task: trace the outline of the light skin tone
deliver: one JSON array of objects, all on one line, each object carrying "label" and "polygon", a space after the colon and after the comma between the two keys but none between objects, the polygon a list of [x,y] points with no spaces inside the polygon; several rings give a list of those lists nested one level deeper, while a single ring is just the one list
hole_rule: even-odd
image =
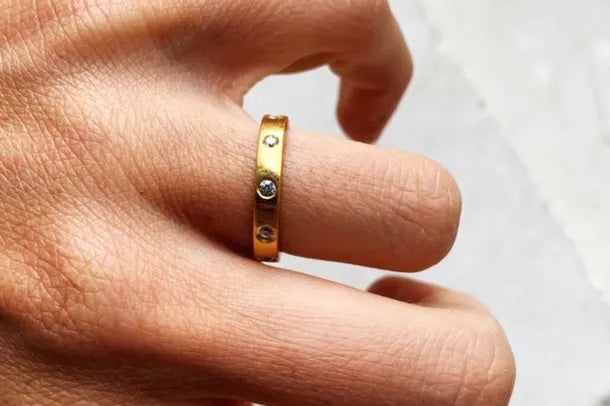
[{"label": "light skin tone", "polygon": [[327,64],[342,78],[337,117],[351,141],[291,128],[285,150],[280,242],[283,252],[397,271],[420,271],[440,261],[450,249],[456,236],[461,208],[459,190],[449,173],[436,162],[411,153],[384,149],[366,144],[376,139],[405,91],[413,69],[406,43],[384,0],[229,0],[0,0],[0,403],[4,405],[240,405],[250,401],[270,405],[507,405],[515,376],[514,358],[500,326],[482,305],[466,295],[402,277],[385,278],[364,292],[289,270],[271,268],[250,258],[255,159],[258,122],[241,108],[242,97],[257,81],[276,73],[296,72]]}]

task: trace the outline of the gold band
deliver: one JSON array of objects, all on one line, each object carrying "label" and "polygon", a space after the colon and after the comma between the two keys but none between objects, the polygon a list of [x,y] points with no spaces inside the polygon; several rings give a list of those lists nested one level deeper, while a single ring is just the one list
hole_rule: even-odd
[{"label": "gold band", "polygon": [[279,235],[279,220],[281,181],[285,137],[288,127],[288,117],[282,116],[265,115],[262,120],[259,135],[256,169],[256,182],[253,229],[253,238],[254,256],[258,261],[276,262],[279,257],[279,249],[278,245]]}]

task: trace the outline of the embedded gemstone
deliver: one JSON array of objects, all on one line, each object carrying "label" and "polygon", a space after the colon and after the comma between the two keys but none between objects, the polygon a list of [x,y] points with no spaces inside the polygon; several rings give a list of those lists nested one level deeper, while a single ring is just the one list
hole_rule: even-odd
[{"label": "embedded gemstone", "polygon": [[267,135],[264,139],[263,141],[264,145],[270,148],[272,148],[278,145],[279,143],[279,139],[275,136],[271,135]]},{"label": "embedded gemstone", "polygon": [[263,243],[269,243],[273,242],[276,238],[274,230],[271,227],[267,226],[261,226],[257,228],[257,232],[256,236],[259,241]]},{"label": "embedded gemstone", "polygon": [[277,188],[274,182],[270,180],[266,179],[262,181],[261,181],[259,185],[259,191],[262,197],[271,198],[275,196],[277,192]]}]

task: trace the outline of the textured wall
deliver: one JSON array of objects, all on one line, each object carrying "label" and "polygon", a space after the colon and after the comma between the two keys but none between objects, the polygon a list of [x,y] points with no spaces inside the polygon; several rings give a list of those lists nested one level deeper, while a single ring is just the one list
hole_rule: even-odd
[{"label": "textured wall", "polygon": [[[391,3],[409,40],[416,64],[416,74],[410,91],[379,144],[421,152],[440,161],[452,171],[463,191],[464,205],[462,226],[455,248],[445,261],[418,277],[468,292],[486,303],[504,325],[517,357],[518,377],[512,405],[594,406],[610,405],[610,2],[604,0],[569,1],[517,0],[508,2],[499,0],[396,0]],[[298,76],[273,78],[259,85],[246,99],[246,107],[255,117],[267,112],[282,112],[291,115],[292,126],[339,134],[334,115],[336,78],[325,69]],[[281,265],[363,288],[380,275],[379,271],[284,256]]]}]

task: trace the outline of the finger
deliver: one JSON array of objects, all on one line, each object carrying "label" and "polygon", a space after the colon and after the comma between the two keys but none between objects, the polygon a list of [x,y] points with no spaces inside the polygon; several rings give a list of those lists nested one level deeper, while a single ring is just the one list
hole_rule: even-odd
[{"label": "finger", "polygon": [[350,137],[360,141],[371,142],[378,138],[399,103],[412,75],[413,69],[412,61],[401,32],[395,20],[391,18],[387,25],[387,30],[379,41],[375,45],[374,50],[365,61],[348,61],[335,63],[331,65],[334,71],[342,77],[339,102],[337,110],[339,121],[343,128]]},{"label": "finger", "polygon": [[[255,83],[267,75],[283,71],[294,71],[329,63],[332,70],[341,77],[340,96],[337,110],[340,123],[348,135],[360,141],[373,141],[378,137],[398,104],[412,76],[412,61],[403,36],[386,0],[341,0],[330,3],[323,0],[307,1],[250,1],[247,6],[237,6],[224,13],[232,18],[237,15],[244,24],[232,27],[239,42],[234,44],[240,56],[235,56],[242,68],[242,74],[249,78],[245,83]],[[235,64],[231,64],[228,72],[234,81]],[[246,85],[238,95],[238,100],[248,89]]]},{"label": "finger", "polygon": [[[333,137],[296,130],[289,130],[285,147],[279,241],[281,250],[296,255],[402,271],[414,271],[424,269],[440,261],[451,248],[457,232],[461,209],[460,193],[452,176],[438,163],[413,153],[384,149]],[[147,85],[128,91],[125,86],[102,100],[120,104],[130,103],[129,110],[102,105],[92,106],[97,115],[87,113],[89,127],[92,120],[100,120],[98,125],[113,133],[108,139],[129,142],[112,149],[122,150],[123,166],[132,172],[131,179],[138,191],[159,209],[250,256],[252,248],[252,227],[255,160],[259,125],[237,108],[211,108],[205,98],[186,93]],[[90,102],[80,104],[89,109]]]},{"label": "finger", "polygon": [[456,308],[465,307],[473,310],[478,309],[485,310],[484,306],[472,298],[462,293],[456,292],[431,284],[422,282],[407,278],[397,277],[385,277],[378,280],[369,287],[368,291],[372,293],[404,302],[427,307],[446,308]]},{"label": "finger", "polygon": [[[179,61],[177,73],[183,75],[185,65],[191,65],[199,73],[203,86],[239,101],[252,86],[266,76],[284,71],[292,71],[327,64],[341,77],[340,98],[338,105],[338,117],[347,134],[360,141],[372,141],[378,136],[396,107],[412,75],[412,62],[403,36],[386,0],[342,0],[338,1],[262,0],[243,2],[208,2],[200,0],[182,0],[171,2],[148,0],[144,2],[132,0],[110,5],[103,3],[88,8],[101,8],[101,14],[88,10],[87,16],[105,16],[97,25],[96,32],[107,30],[110,38],[124,37],[132,42],[138,39],[142,48],[152,38],[164,58]],[[154,66],[155,72],[160,72],[156,64],[148,62],[147,66]]]},{"label": "finger", "polygon": [[[451,175],[437,163],[415,154],[384,149],[332,137],[291,129],[287,137],[284,160],[279,240],[282,251],[297,255],[364,265],[393,270],[412,271],[424,269],[440,261],[451,248],[457,232],[461,208],[460,192]],[[171,214],[176,214],[207,234],[237,248],[247,255],[251,255],[252,210],[254,185],[254,173],[258,124],[234,112],[217,112],[213,118],[201,117],[199,105],[187,106],[183,100],[179,105],[179,118],[169,118],[174,123],[190,123],[185,128],[175,127],[177,133],[166,133],[172,140],[162,141],[163,149],[159,151],[156,143],[150,148],[158,149],[153,153],[138,153],[133,155],[153,157],[139,162],[141,173],[146,173],[151,177],[144,180],[143,189],[153,190],[151,198]],[[142,117],[138,123],[154,122]],[[159,128],[153,126],[150,131],[158,134]],[[138,130],[142,132],[143,124],[138,124]],[[209,130],[209,135],[197,135]],[[159,140],[157,134],[150,139]]]},{"label": "finger", "polygon": [[[411,58],[402,33],[385,0],[371,0],[341,1],[331,3],[318,1],[310,2],[290,2],[290,6],[277,6],[269,17],[269,23],[277,27],[272,31],[261,32],[263,46],[274,51],[263,63],[264,68],[255,81],[278,70],[289,71],[303,70],[323,64],[329,64],[332,70],[341,77],[340,95],[337,110],[340,123],[348,135],[355,139],[368,142],[373,141],[378,137],[398,104],[411,78],[413,69]],[[251,44],[252,53],[265,54],[265,49],[261,49],[261,40]]]},{"label": "finger", "polygon": [[[109,146],[120,158],[138,192],[164,211],[210,235],[251,255],[252,200],[258,125],[236,105],[211,98],[208,92],[194,92],[191,81],[176,81],[175,71],[158,69],[152,81],[145,73],[151,63],[136,65],[120,75],[113,71],[112,80],[87,79],[88,86],[95,89],[94,95],[82,87],[70,90],[74,106],[70,112],[71,124],[87,135],[100,130],[99,139],[109,143],[123,143]],[[459,190],[448,172],[438,164],[415,154],[379,149],[326,136],[294,130],[288,134],[282,196],[280,244],[283,251],[303,256],[354,263],[395,270],[419,270],[431,266],[444,257],[451,247],[456,235],[461,207]],[[163,1],[158,7],[174,19],[163,21],[148,15],[152,27],[180,30],[175,21],[188,21],[192,13],[175,14]],[[264,73],[277,68],[277,61],[269,62],[271,56],[255,54],[252,60],[266,66]],[[113,3],[115,8],[125,12],[124,3]],[[194,37],[201,39],[206,34],[196,30]],[[147,4],[140,2],[135,8],[139,10]],[[220,12],[218,22],[228,17]],[[205,9],[211,13],[219,13],[218,9]],[[227,5],[223,1],[218,6],[222,10]],[[285,33],[292,40],[293,30]],[[182,39],[181,46],[186,47],[187,39]],[[248,72],[257,71],[246,64]],[[131,27],[135,33],[139,26],[135,24]],[[221,86],[225,81],[213,81]]]},{"label": "finger", "polygon": [[108,221],[92,221],[89,212],[64,216],[61,237],[62,267],[50,262],[42,268],[57,280],[58,287],[32,290],[30,283],[14,283],[7,292],[18,306],[9,306],[10,314],[30,326],[44,325],[46,329],[30,328],[25,331],[30,348],[54,358],[62,354],[71,354],[60,373],[71,377],[92,375],[104,382],[107,375],[110,383],[167,403],[208,398],[243,399],[269,405],[302,404],[372,405],[427,404],[504,405],[512,383],[512,358],[501,330],[489,315],[456,296],[454,306],[416,306],[370,294],[308,276],[269,267],[237,256],[143,204],[131,210],[127,202],[96,211]]},{"label": "finger", "polygon": [[[128,306],[129,314],[138,313],[138,326],[115,325],[103,334],[112,335],[116,347],[118,337],[140,337],[139,345],[155,350],[155,359],[178,365],[195,377],[202,373],[199,383],[173,390],[194,395],[203,390],[207,396],[246,399],[258,403],[273,405],[304,404],[367,405],[440,404],[505,405],[512,383],[513,372],[512,357],[501,330],[487,313],[455,295],[455,306],[447,307],[431,302],[431,308],[410,305],[307,276],[268,267],[218,252],[200,257],[188,241],[176,237],[165,243],[165,248],[178,258],[188,258],[188,263],[181,262],[179,270],[160,269],[152,274],[170,275],[179,273],[181,279],[156,292],[158,303],[154,314],[140,309],[139,301]],[[142,283],[142,278],[134,276],[130,283]],[[146,334],[140,335],[131,328],[142,329]],[[157,390],[167,390],[161,383]],[[210,264],[201,270],[200,264]]]},{"label": "finger", "polygon": [[[360,1],[347,5],[343,1],[321,13],[312,13],[310,9],[302,12],[307,20],[297,25],[306,27],[295,31],[294,35],[300,37],[301,41],[311,41],[299,49],[283,49],[284,59],[288,61],[299,58],[283,71],[292,72],[310,69],[328,63],[332,70],[342,78],[337,112],[340,123],[348,135],[360,141],[371,142],[378,137],[398,104],[412,76],[413,70],[412,60],[400,28],[392,14],[386,1]],[[292,24],[295,17],[291,16],[283,20],[285,25]]]},{"label": "finger", "polygon": [[[280,243],[283,250],[297,255],[364,265],[387,269],[412,271],[424,269],[440,261],[450,250],[456,237],[461,209],[459,189],[450,174],[437,163],[416,154],[382,149],[321,135],[295,130],[290,133],[286,151],[280,224],[281,228]],[[238,238],[249,228],[245,223],[232,234],[233,239]],[[253,170],[245,167],[234,171],[248,173]]]}]

